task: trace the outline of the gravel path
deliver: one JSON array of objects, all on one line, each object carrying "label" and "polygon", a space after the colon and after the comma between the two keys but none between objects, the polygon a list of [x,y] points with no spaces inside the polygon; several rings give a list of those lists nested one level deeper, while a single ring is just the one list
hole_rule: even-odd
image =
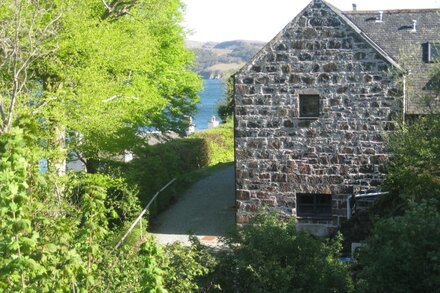
[{"label": "gravel path", "polygon": [[218,236],[225,236],[230,229],[235,225],[235,211],[234,206],[235,202],[234,189],[234,166],[228,166],[216,172],[194,184],[191,188],[184,193],[176,203],[158,217],[157,223],[151,228],[151,232],[157,237],[159,243],[166,244],[178,241],[188,244],[188,234],[196,235],[204,244],[217,246]]}]

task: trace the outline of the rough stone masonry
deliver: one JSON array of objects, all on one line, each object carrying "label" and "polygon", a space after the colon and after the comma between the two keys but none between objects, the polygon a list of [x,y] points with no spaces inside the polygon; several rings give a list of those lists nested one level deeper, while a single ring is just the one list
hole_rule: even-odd
[{"label": "rough stone masonry", "polygon": [[[253,213],[265,206],[279,208],[286,216],[296,216],[296,193],[325,194],[331,196],[333,202],[332,217],[328,219],[298,218],[299,223],[318,224],[336,228],[346,215],[346,198],[355,192],[375,190],[382,181],[385,174],[384,166],[390,157],[383,139],[386,134],[394,129],[395,118],[401,115],[401,90],[399,86],[396,72],[386,60],[328,6],[320,1],[314,1],[299,15],[247,65],[235,75],[235,124],[237,224],[246,224]],[[299,96],[305,94],[319,94],[319,118],[299,118]]]}]

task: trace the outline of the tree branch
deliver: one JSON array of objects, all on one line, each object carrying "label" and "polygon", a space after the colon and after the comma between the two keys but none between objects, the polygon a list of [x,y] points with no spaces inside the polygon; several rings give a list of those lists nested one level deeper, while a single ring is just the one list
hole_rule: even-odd
[{"label": "tree branch", "polygon": [[110,17],[117,18],[121,17],[125,15],[130,15],[130,9],[131,9],[137,4],[138,4],[139,0],[114,0],[109,4],[102,0],[106,8],[106,11],[102,14],[101,19],[102,20],[108,19]]},{"label": "tree branch", "polygon": [[6,121],[5,111],[4,106],[2,101],[0,99],[0,113],[2,125],[1,126],[3,127],[5,125]]},{"label": "tree branch", "polygon": [[112,12],[112,8],[109,6],[105,0],[102,0],[103,3],[107,10],[111,13]]},{"label": "tree branch", "polygon": [[14,1],[16,10],[15,19],[14,43],[13,58],[13,88],[11,96],[11,102],[8,111],[7,116],[7,121],[3,131],[7,132],[12,124],[14,111],[17,98],[18,94],[19,87],[18,82],[19,84],[18,68],[20,49],[19,31],[21,27],[21,5],[18,4],[17,0]]}]

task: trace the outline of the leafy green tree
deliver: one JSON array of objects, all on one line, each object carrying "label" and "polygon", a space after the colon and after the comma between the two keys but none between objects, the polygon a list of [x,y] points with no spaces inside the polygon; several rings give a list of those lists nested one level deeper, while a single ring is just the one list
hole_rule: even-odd
[{"label": "leafy green tree", "polygon": [[39,79],[35,75],[34,66],[56,50],[57,44],[53,42],[53,36],[57,34],[59,30],[58,22],[61,16],[60,7],[61,5],[53,1],[40,0],[36,1],[22,0],[5,0],[0,2],[0,118],[0,134],[8,133],[12,128],[15,121],[18,116],[19,109],[27,104],[31,103],[31,97],[41,95],[37,92]]},{"label": "leafy green tree", "polygon": [[[45,77],[45,89],[56,89],[61,98],[54,102],[58,111],[54,117],[55,121],[65,126],[70,133],[69,140],[71,147],[85,161],[109,154],[117,154],[133,147],[140,139],[137,134],[142,127],[153,127],[162,130],[172,130],[183,132],[186,127],[185,117],[193,114],[198,98],[196,94],[201,86],[200,80],[190,69],[193,56],[184,46],[184,34],[180,26],[181,14],[181,6],[178,0],[159,1],[155,0],[132,1],[133,5],[124,6],[125,1],[113,1],[112,7],[118,3],[123,6],[124,13],[113,13],[103,19],[101,15],[107,15],[109,10],[98,0],[75,2],[62,21],[66,31],[59,35],[60,49],[53,60],[48,58],[49,64],[44,66],[40,74]],[[55,113],[51,110],[46,116]],[[109,9],[114,12],[119,9]]]},{"label": "leafy green tree", "polygon": [[100,174],[71,175],[60,197],[54,196],[51,178],[42,179],[43,175],[33,168],[33,159],[28,144],[32,142],[32,136],[17,128],[12,128],[9,134],[0,135],[1,158],[0,163],[0,217],[0,290],[52,292],[75,291],[142,292],[173,292],[197,289],[197,277],[207,272],[197,250],[176,245],[163,249],[150,239],[144,245],[139,238],[134,237],[131,242],[132,246],[126,246],[119,250],[114,250],[114,245],[119,239],[126,220],[132,220],[139,210],[137,199],[123,181]]},{"label": "leafy green tree", "polygon": [[225,100],[222,101],[218,107],[218,113],[222,120],[226,121],[232,117],[233,117],[235,104],[234,103],[234,81],[233,77],[229,77],[227,80],[226,85],[225,96]]},{"label": "leafy green tree", "polygon": [[439,202],[433,201],[426,201],[414,206],[402,216],[380,220],[375,225],[372,235],[367,241],[359,256],[359,263],[362,269],[358,276],[357,286],[360,292],[436,292],[440,285],[440,232],[438,228],[440,224],[440,214],[437,208]]},{"label": "leafy green tree", "polygon": [[347,266],[338,260],[341,249],[341,239],[337,238],[333,241],[323,241],[315,238],[305,232],[297,232],[295,220],[286,221],[279,219],[277,215],[258,215],[250,225],[245,226],[242,230],[237,231],[233,237],[227,239],[229,249],[223,252],[219,257],[217,268],[212,277],[213,283],[218,283],[223,291],[228,292],[347,292],[352,290],[351,280]]},{"label": "leafy green tree", "polygon": [[[121,179],[102,174],[69,174],[60,177],[56,167],[43,175],[38,169],[38,159],[48,158],[52,167],[62,163],[68,153],[75,152],[86,162],[119,153],[139,142],[138,131],[145,126],[180,131],[185,127],[183,118],[194,111],[200,80],[190,69],[192,56],[183,46],[184,34],[179,24],[181,19],[181,2],[177,0],[114,0],[110,2],[98,0],[75,1],[25,0],[4,0],[0,4],[0,187],[0,291],[44,292],[85,291],[138,292],[165,292],[163,276],[174,271],[168,265],[175,252],[166,253],[152,241],[139,248],[141,241],[135,236],[134,246],[114,251],[114,245],[120,235],[139,209],[135,188],[131,188]],[[177,282],[173,286],[193,287],[193,276],[201,270],[187,254],[188,266],[178,263],[190,277],[186,283]]]},{"label": "leafy green tree", "polygon": [[197,292],[204,284],[199,284],[202,277],[206,275],[212,270],[214,259],[200,244],[195,237],[192,241],[192,245],[187,247],[178,242],[165,246],[165,253],[167,257],[168,268],[165,277],[165,287],[171,292]]},{"label": "leafy green tree", "polygon": [[184,32],[180,24],[182,17],[182,5],[180,0],[136,0],[126,1],[116,0],[109,2],[98,0],[53,2],[48,0],[5,0],[0,5],[0,49],[4,62],[0,63],[0,133],[6,133],[23,111],[37,117],[47,136],[48,157],[53,165],[59,164],[68,153],[74,151],[85,162],[89,159],[95,160],[103,156],[120,154],[141,140],[137,134],[145,127],[184,132],[187,118],[194,113],[198,100],[197,93],[202,85],[199,77],[191,71],[193,56],[184,46]]},{"label": "leafy green tree", "polygon": [[399,196],[407,202],[419,202],[423,199],[434,197],[439,199],[440,193],[440,116],[436,113],[425,117],[421,117],[415,122],[405,125],[389,138],[390,148],[393,154],[393,157],[389,167],[389,174],[385,182],[385,187],[395,195]]}]

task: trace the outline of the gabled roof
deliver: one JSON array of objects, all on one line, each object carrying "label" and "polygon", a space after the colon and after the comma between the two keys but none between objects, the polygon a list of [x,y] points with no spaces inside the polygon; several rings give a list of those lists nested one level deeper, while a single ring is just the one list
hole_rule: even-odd
[{"label": "gabled roof", "polygon": [[[282,37],[286,29],[297,22],[304,13],[315,1],[319,1],[328,7],[346,24],[351,28],[380,55],[399,71],[410,74],[410,85],[412,91],[407,109],[409,113],[420,113],[425,112],[420,108],[424,107],[417,101],[424,95],[430,81],[430,78],[434,64],[425,62],[426,55],[425,48],[427,43],[440,42],[440,9],[425,9],[387,10],[383,11],[383,21],[379,22],[375,21],[379,18],[379,11],[342,11],[324,0],[314,0],[297,16],[272,40],[251,59],[236,75],[245,70],[269,50],[272,44]],[[417,30],[413,33],[413,20],[417,20]]]},{"label": "gabled roof", "polygon": [[[373,47],[377,52],[380,55],[398,70],[404,72],[404,68],[400,66],[398,62],[393,58],[385,51],[373,40],[366,34],[340,10],[326,1],[322,0],[320,1],[327,6],[336,14],[363,39]],[[297,22],[304,12],[308,10],[311,5],[313,5],[314,0],[307,6],[279,33],[257,53],[252,59],[237,72],[234,75],[238,74],[243,71],[256,60],[267,51],[268,48],[270,48],[271,44],[275,42],[282,37],[286,29]]]}]

